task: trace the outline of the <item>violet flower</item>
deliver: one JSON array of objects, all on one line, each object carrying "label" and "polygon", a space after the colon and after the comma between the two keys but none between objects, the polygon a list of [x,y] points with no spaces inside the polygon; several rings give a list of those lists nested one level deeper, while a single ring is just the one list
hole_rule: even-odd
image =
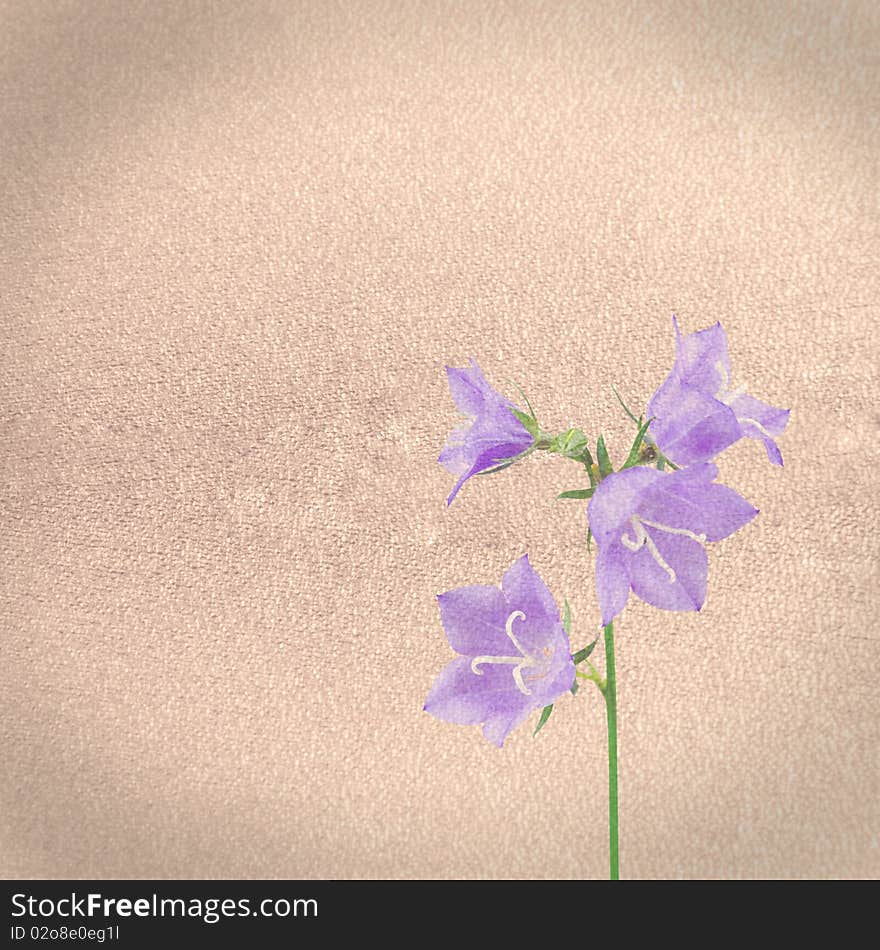
[{"label": "violet flower", "polygon": [[596,566],[597,595],[604,625],[608,625],[626,604],[631,589],[640,599],[663,610],[698,611],[705,602],[708,566],[705,544],[728,536],[751,520],[759,512],[732,489],[713,482],[719,471],[714,464],[706,463],[668,473],[640,466],[626,469],[603,478],[591,500],[588,511],[590,528],[599,548]]},{"label": "violet flower", "polygon": [[493,586],[466,586],[438,596],[442,623],[451,647],[461,656],[451,661],[435,680],[423,709],[440,720],[463,725],[483,724],[483,736],[500,747],[507,735],[533,711],[552,703],[571,688],[576,676],[568,639],[553,597],[524,554],[504,573],[500,589]]},{"label": "violet flower", "polygon": [[762,439],[772,464],[782,465],[782,455],[774,439],[786,428],[789,411],[773,407],[746,393],[744,385],[733,387],[726,335],[720,323],[682,337],[677,321],[673,316],[676,338],[676,355],[673,370],[648,404],[648,416],[653,418],[649,431],[660,450],[675,464],[688,465],[711,460],[721,451],[742,437]]},{"label": "violet flower", "polygon": [[451,503],[466,480],[472,476],[488,470],[523,453],[534,444],[534,436],[514,414],[515,407],[489,384],[475,361],[471,359],[469,368],[446,367],[450,391],[458,408],[469,420],[452,431],[439,457],[439,462],[459,479],[447,500],[447,505]]}]

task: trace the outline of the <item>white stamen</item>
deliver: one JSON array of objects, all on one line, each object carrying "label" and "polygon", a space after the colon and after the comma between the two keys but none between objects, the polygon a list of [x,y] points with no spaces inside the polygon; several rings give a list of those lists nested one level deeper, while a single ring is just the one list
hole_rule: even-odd
[{"label": "white stamen", "polygon": [[647,547],[655,562],[668,574],[670,583],[674,583],[677,578],[675,571],[663,558],[650,535],[645,530],[644,525],[672,534],[681,535],[691,538],[701,544],[706,544],[706,534],[697,534],[687,529],[668,526],[644,519],[637,515],[633,515],[630,520],[634,530],[635,539],[631,539],[625,534],[621,535],[620,541],[629,551],[636,552],[643,546]]},{"label": "white stamen", "polygon": [[526,618],[525,614],[521,611],[518,610],[511,613],[506,622],[505,632],[508,637],[524,657],[526,653],[523,647],[514,635],[512,629],[514,619],[520,619],[525,620]]},{"label": "white stamen", "polygon": [[626,548],[633,552],[637,551],[644,545],[646,536],[645,532],[638,520],[637,516],[632,516],[631,521],[635,526],[635,540],[630,539],[626,534],[621,535],[621,541]]},{"label": "white stamen", "polygon": [[672,534],[677,534],[689,537],[701,544],[705,544],[707,535],[694,533],[688,529],[672,527],[653,522],[643,518],[638,518],[643,525],[647,525]]},{"label": "white stamen", "polygon": [[482,671],[477,668],[482,664],[509,664],[514,666],[512,673],[517,688],[525,695],[531,695],[531,690],[525,685],[522,674],[522,669],[532,667],[537,664],[537,659],[527,654],[525,650],[512,631],[513,621],[517,619],[526,620],[525,614],[518,610],[511,613],[506,622],[505,633],[522,656],[518,657],[510,656],[480,656],[472,658],[471,671],[477,675],[482,675]]}]

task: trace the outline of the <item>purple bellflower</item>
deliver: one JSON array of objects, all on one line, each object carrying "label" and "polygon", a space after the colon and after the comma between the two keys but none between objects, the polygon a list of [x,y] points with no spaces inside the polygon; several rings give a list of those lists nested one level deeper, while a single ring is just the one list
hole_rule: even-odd
[{"label": "purple bellflower", "polygon": [[500,589],[493,586],[466,586],[438,596],[442,624],[451,647],[459,654],[436,678],[423,709],[440,720],[463,725],[483,724],[484,737],[499,747],[510,732],[534,710],[552,703],[572,687],[576,675],[568,638],[552,595],[524,554],[504,573]]},{"label": "purple bellflower", "polygon": [[680,465],[689,465],[710,460],[741,437],[762,439],[772,464],[782,465],[782,455],[774,439],[786,428],[790,411],[773,407],[747,394],[743,385],[732,387],[730,362],[726,335],[720,323],[682,337],[676,318],[672,317],[676,334],[676,355],[673,370],[648,403],[648,418],[653,417],[649,431],[660,450],[672,461]]},{"label": "purple bellflower", "polygon": [[597,488],[588,508],[590,529],[597,543],[596,584],[603,625],[609,624],[624,607],[632,590],[642,600],[663,610],[698,611],[705,602],[708,566],[705,542],[723,539],[750,521],[759,512],[732,489],[713,482],[719,472],[715,464],[705,463],[668,473],[639,465],[607,476]]},{"label": "purple bellflower", "polygon": [[439,462],[452,474],[458,476],[458,480],[447,500],[447,506],[451,503],[467,479],[516,457],[530,448],[536,439],[514,414],[515,407],[489,384],[475,361],[471,359],[469,368],[446,367],[450,390],[458,409],[468,417],[467,421],[453,430],[439,456]]}]

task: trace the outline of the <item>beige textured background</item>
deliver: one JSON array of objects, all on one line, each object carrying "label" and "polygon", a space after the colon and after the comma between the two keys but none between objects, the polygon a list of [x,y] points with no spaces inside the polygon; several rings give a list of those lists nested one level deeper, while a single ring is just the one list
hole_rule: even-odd
[{"label": "beige textured background", "polygon": [[432,679],[449,657],[433,595],[463,583],[493,583],[523,550],[573,611],[579,646],[597,617],[581,507],[552,497],[579,484],[572,464],[544,457],[466,487],[450,511],[443,506],[452,481],[435,459],[455,415],[441,367],[475,356],[501,389],[509,376],[526,386],[547,428],[603,429],[618,459],[632,433],[608,388],[612,382],[642,407],[672,362],[671,312],[691,331],[721,319],[728,331],[737,379],[774,404],[793,407],[781,471],[751,442],[725,454],[721,474],[763,511],[754,524],[711,550],[709,600],[701,615],[664,614],[633,601],[619,624],[622,867],[625,877],[880,876],[878,425],[880,6],[876,3],[639,3],[19,2],[0,5],[0,237],[2,484],[0,860],[4,876],[347,877],[602,877],[606,871],[605,719],[597,695],[565,701],[537,741],[523,728],[498,752],[474,730],[443,724],[420,712]]}]

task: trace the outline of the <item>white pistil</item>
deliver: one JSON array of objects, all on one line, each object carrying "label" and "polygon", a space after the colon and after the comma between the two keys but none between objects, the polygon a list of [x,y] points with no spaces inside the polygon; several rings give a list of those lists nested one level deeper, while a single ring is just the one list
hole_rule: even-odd
[{"label": "white pistil", "polygon": [[517,688],[525,695],[530,695],[531,691],[525,684],[523,679],[522,670],[537,665],[537,659],[528,655],[523,647],[514,634],[512,628],[514,620],[519,619],[526,620],[525,614],[518,610],[511,613],[506,622],[505,633],[519,652],[521,657],[509,656],[480,656],[472,658],[471,667],[472,672],[477,675],[482,675],[482,671],[477,667],[482,664],[507,664],[515,666],[512,673]]},{"label": "white pistil", "polygon": [[704,546],[706,539],[706,534],[697,534],[687,529],[668,526],[644,519],[634,514],[629,520],[634,529],[635,539],[628,537],[625,533],[621,535],[620,541],[628,550],[635,552],[645,545],[655,561],[668,575],[670,583],[674,583],[677,578],[675,571],[663,558],[650,535],[645,530],[645,525],[671,534],[682,535],[690,538]]}]

